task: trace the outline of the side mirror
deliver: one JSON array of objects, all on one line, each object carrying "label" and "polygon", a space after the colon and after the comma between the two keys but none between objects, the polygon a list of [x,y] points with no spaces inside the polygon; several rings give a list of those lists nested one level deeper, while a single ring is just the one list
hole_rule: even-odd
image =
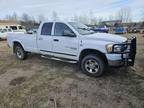
[{"label": "side mirror", "polygon": [[63,35],[66,36],[72,37],[76,37],[75,33],[69,30],[64,30]]}]

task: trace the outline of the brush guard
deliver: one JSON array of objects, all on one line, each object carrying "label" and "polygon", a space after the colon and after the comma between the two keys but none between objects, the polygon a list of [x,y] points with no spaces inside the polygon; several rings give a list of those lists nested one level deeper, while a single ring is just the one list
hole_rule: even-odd
[{"label": "brush guard", "polygon": [[[137,41],[136,37],[132,37],[130,40],[129,38],[127,43],[118,44],[114,44],[112,49],[113,49],[111,53],[114,54],[121,54],[121,58],[123,63],[124,61],[124,65],[129,66],[134,66],[135,59],[137,46]],[[126,46],[126,49],[123,51],[118,52],[114,51],[114,47],[117,45],[121,45]]]}]

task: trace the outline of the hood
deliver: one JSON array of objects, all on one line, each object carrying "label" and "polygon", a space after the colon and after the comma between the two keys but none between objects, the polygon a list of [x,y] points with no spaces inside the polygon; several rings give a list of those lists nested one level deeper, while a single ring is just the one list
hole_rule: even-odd
[{"label": "hood", "polygon": [[121,43],[127,41],[127,39],[128,38],[117,35],[104,33],[103,33],[97,33],[93,34],[82,36],[89,39],[94,39],[104,41],[112,42],[117,43]]}]

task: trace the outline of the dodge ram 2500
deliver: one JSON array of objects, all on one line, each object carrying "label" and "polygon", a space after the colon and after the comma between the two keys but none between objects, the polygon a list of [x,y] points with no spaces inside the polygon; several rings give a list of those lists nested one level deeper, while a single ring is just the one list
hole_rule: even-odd
[{"label": "dodge ram 2500", "polygon": [[134,64],[136,52],[136,37],[132,37],[130,40],[125,37],[120,36],[111,34],[101,33],[96,33],[83,24],[75,22],[69,22],[56,21],[52,22],[42,22],[38,30],[37,34],[32,35],[28,34],[8,34],[7,40],[8,44],[8,46],[12,48],[14,53],[18,59],[23,60],[27,57],[28,52],[41,54],[44,57],[54,58],[58,60],[71,61],[77,63],[79,63],[81,68],[84,73],[88,75],[97,77],[102,75],[104,72],[107,66],[122,66],[124,65],[129,66],[133,66]]}]

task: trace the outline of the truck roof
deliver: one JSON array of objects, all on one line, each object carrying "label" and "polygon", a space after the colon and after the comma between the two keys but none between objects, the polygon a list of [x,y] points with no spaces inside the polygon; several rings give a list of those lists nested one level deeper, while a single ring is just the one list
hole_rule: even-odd
[{"label": "truck roof", "polygon": [[54,22],[58,22],[65,23],[74,22],[76,21],[64,21],[59,20],[55,21],[43,21],[40,23],[45,23]]}]

